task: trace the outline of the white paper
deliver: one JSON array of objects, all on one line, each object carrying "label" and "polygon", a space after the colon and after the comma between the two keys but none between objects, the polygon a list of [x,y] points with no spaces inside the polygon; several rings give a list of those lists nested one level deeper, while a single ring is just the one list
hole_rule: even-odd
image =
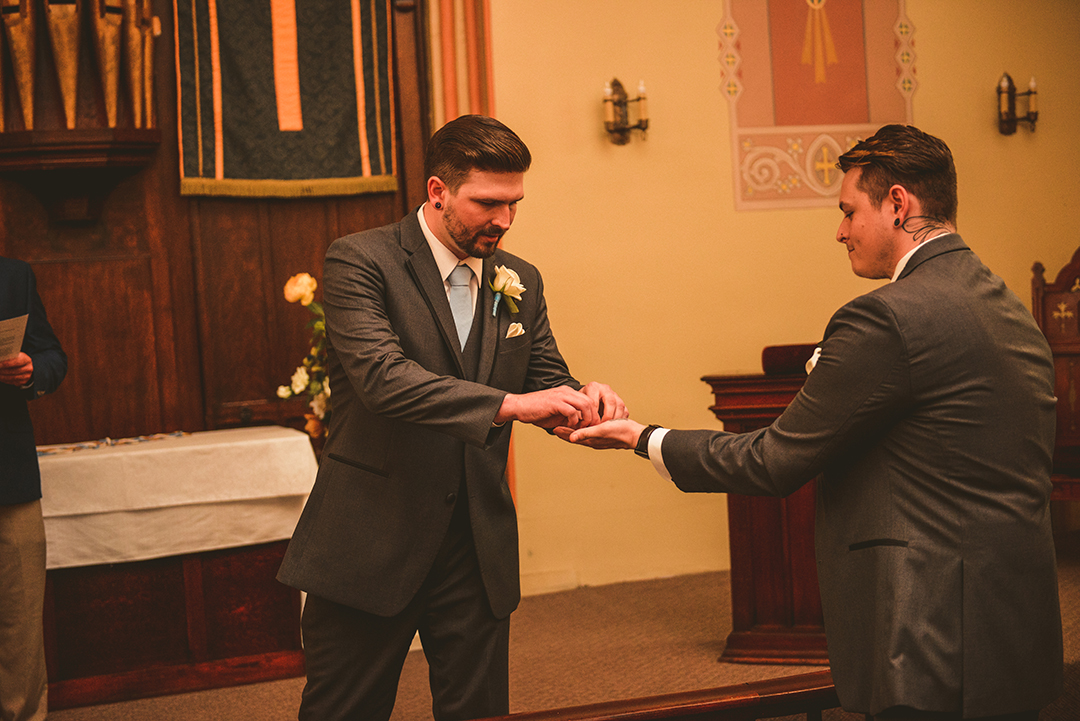
[{"label": "white paper", "polygon": [[28,319],[28,315],[23,315],[11,319],[0,321],[0,361],[7,360],[16,357],[21,351],[26,324]]}]

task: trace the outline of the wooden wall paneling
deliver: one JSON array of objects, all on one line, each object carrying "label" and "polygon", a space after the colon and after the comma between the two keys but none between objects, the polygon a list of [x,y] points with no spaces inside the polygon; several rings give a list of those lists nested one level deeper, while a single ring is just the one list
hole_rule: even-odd
[{"label": "wooden wall paneling", "polygon": [[[273,360],[271,376],[265,380],[264,395],[273,399],[277,385],[288,385],[290,377],[310,348],[311,330],[306,326],[316,316],[298,302],[289,304],[283,296],[284,283],[292,276],[304,272],[311,274],[319,283],[315,298],[321,302],[323,296],[322,273],[325,254],[330,243],[337,237],[338,229],[335,198],[318,200],[299,200],[272,205],[269,209],[269,232],[266,247],[269,251],[271,272],[266,289],[269,310],[269,329],[274,347],[278,352]],[[302,425],[302,414],[297,418],[291,419],[293,424]]]},{"label": "wooden wall paneling", "polygon": [[[43,398],[31,405],[40,443],[77,441],[180,429],[197,431],[203,427],[201,381],[195,320],[189,237],[186,228],[186,201],[179,198],[175,151],[175,128],[167,121],[163,127],[164,141],[150,167],[143,170],[102,168],[69,173],[8,173],[0,184],[1,252],[34,263],[50,318],[71,356],[68,378],[54,397]],[[81,38],[77,128],[105,127],[106,118],[88,25]],[[101,218],[82,223],[63,223],[51,218],[44,204],[59,181],[90,192],[104,186]],[[48,40],[43,34],[38,41],[39,60],[35,107],[36,129],[62,128],[63,114]],[[172,93],[170,43],[156,43],[157,102],[166,101]],[[121,98],[120,125],[128,122],[125,103]],[[169,31],[171,7],[159,15]],[[175,115],[174,98],[167,114]],[[66,203],[84,200],[77,195]]]},{"label": "wooden wall paneling", "polygon": [[58,391],[33,402],[36,440],[41,443],[137,435],[162,426],[162,412],[156,354],[155,325],[152,310],[153,288],[149,254],[140,254],[133,257],[95,257],[34,265],[41,294],[46,300],[50,321],[69,358],[68,375]]},{"label": "wooden wall paneling", "polygon": [[[416,206],[405,208],[402,193],[369,195],[365,202],[360,203],[352,198],[340,198],[336,204],[334,216],[336,221],[335,238],[388,224],[400,220],[408,211],[415,210]],[[322,259],[319,264],[321,278]]]},{"label": "wooden wall paneling", "polygon": [[266,229],[264,201],[200,199],[191,203],[199,209],[194,213],[193,234],[199,303],[203,373],[205,387],[207,428],[215,428],[230,423],[223,404],[267,397],[262,386],[270,376],[270,339],[267,332],[268,312],[265,289],[270,270],[265,267],[264,248]]},{"label": "wooden wall paneling", "polygon": [[196,431],[205,429],[202,368],[201,368],[189,200],[179,195],[179,166],[176,118],[175,58],[173,43],[173,15],[171,3],[155,0],[153,11],[162,23],[162,34],[154,44],[155,91],[154,110],[163,139],[151,165],[141,173],[142,191],[142,212],[146,219],[146,232],[155,289],[154,312],[160,332],[158,338],[159,379],[163,406],[163,431]]},{"label": "wooden wall paneling", "polygon": [[400,216],[426,201],[426,178],[424,174],[424,155],[427,141],[433,132],[430,103],[429,64],[428,60],[426,3],[394,0],[394,35],[396,102],[396,117],[400,132],[398,142],[398,164]]}]

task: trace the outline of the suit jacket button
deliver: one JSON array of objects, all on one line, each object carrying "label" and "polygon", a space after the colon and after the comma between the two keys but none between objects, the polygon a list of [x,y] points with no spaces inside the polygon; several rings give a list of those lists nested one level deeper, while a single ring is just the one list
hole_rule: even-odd
[{"label": "suit jacket button", "polygon": [[456,493],[452,492],[447,495],[445,500],[448,505],[453,505],[456,500]]}]

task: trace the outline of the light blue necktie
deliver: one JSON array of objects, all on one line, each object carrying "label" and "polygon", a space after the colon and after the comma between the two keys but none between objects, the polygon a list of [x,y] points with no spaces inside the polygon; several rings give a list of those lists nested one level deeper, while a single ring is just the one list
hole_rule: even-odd
[{"label": "light blue necktie", "polygon": [[473,274],[471,269],[466,265],[461,264],[455,267],[448,278],[450,284],[449,301],[454,317],[461,348],[463,351],[467,341],[473,321],[473,311],[470,284]]}]

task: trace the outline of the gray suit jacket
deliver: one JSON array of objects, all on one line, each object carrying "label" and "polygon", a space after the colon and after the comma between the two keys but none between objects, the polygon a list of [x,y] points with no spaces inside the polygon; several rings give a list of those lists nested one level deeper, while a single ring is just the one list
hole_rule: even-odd
[{"label": "gray suit jacket", "polygon": [[661,449],[675,483],[683,490],[786,496],[818,474],[816,550],[830,660],[839,696],[845,710],[875,714],[895,704],[982,717],[1044,707],[1061,692],[1063,656],[1055,561],[1049,516],[1050,474],[1055,432],[1054,372],[1050,350],[1029,311],[955,234],[931,241],[914,254],[898,281],[858,298],[837,311],[826,328],[820,360],[791,406],[767,429],[740,435],[701,431],[669,432]]},{"label": "gray suit jacket", "polygon": [[[479,564],[492,611],[500,619],[510,614],[520,600],[516,514],[504,476],[512,423],[495,429],[491,423],[506,393],[523,393],[561,385],[581,386],[570,375],[549,327],[540,274],[530,263],[501,250],[485,261],[478,303],[482,317],[479,371],[475,382],[467,381],[453,319],[440,273],[414,212],[398,223],[338,239],[328,250],[323,274],[333,412],[317,479],[279,571],[280,581],[336,602],[385,617],[399,613],[414,596],[430,569],[448,527],[457,494],[464,480]],[[493,293],[488,285],[498,264],[517,271],[526,290],[514,316],[503,302],[492,317]],[[506,339],[508,327],[521,322],[525,334]]]}]

